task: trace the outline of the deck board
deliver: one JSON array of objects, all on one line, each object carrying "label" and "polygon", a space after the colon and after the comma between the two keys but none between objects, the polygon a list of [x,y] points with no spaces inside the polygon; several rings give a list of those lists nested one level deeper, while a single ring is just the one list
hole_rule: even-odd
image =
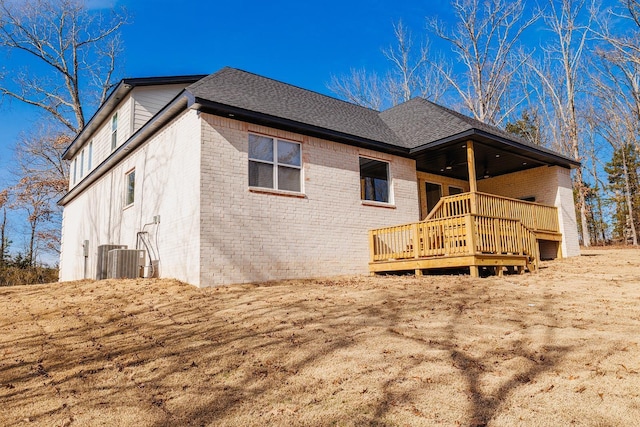
[{"label": "deck board", "polygon": [[502,254],[476,254],[472,255],[444,256],[408,259],[402,259],[370,262],[369,265],[370,272],[377,273],[400,271],[423,270],[448,268],[479,267],[527,267],[527,256]]}]

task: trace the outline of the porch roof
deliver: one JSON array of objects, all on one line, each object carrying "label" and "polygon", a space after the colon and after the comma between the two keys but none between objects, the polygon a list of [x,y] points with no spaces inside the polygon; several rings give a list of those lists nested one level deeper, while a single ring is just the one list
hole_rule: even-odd
[{"label": "porch roof", "polygon": [[581,164],[576,160],[540,146],[534,145],[524,139],[494,126],[488,125],[450,109],[421,98],[416,98],[380,113],[383,118],[400,138],[409,142],[411,156],[417,160],[417,170],[468,180],[466,142],[470,140],[474,141],[476,178],[481,179],[545,165],[556,165],[568,168],[576,167]]}]

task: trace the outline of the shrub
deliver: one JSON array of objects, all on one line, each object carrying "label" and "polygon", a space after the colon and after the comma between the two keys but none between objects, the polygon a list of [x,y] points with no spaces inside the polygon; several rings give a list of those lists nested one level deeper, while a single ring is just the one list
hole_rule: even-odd
[{"label": "shrub", "polygon": [[58,268],[40,267],[31,267],[21,268],[13,266],[7,267],[0,267],[0,286],[13,286],[20,285],[39,284],[55,282],[58,280]]}]

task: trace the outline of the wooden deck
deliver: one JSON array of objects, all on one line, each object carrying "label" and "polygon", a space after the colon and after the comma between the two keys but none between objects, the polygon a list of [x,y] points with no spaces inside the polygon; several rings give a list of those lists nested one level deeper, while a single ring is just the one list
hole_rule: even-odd
[{"label": "wooden deck", "polygon": [[478,276],[480,267],[491,268],[500,275],[506,267],[519,272],[536,270],[540,260],[538,240],[561,241],[559,229],[557,209],[553,207],[481,193],[464,193],[442,198],[424,221],[377,229],[369,231],[370,257],[370,272],[375,273],[412,270],[421,275],[423,270],[449,268],[469,268],[471,276]]}]

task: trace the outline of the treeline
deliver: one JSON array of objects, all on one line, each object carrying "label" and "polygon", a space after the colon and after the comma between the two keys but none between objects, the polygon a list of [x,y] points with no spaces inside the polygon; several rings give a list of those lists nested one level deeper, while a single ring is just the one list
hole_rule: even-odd
[{"label": "treeline", "polygon": [[12,286],[30,284],[41,284],[54,282],[58,280],[58,269],[53,267],[43,266],[31,266],[31,261],[19,253],[13,256],[4,258],[0,262],[0,287],[5,286]]}]

